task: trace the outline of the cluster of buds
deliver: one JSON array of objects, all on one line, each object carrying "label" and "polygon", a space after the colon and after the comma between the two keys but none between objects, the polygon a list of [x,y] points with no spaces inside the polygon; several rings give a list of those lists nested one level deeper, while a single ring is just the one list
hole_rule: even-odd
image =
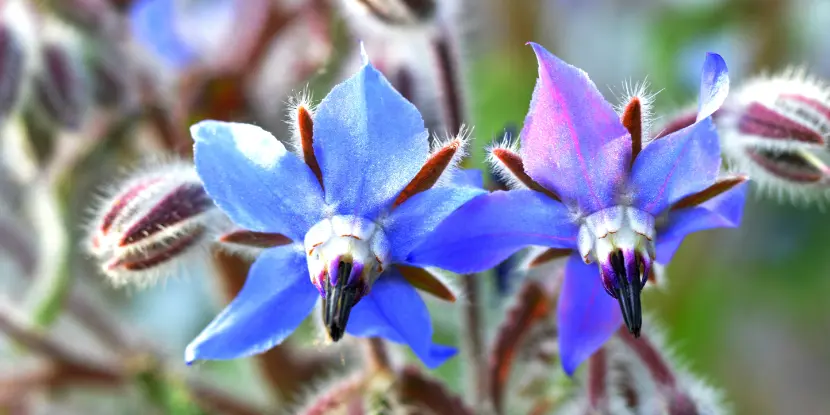
[{"label": "cluster of buds", "polygon": [[173,163],[149,169],[130,178],[121,185],[102,204],[88,241],[89,252],[100,262],[102,270],[115,286],[130,285],[145,286],[154,282],[161,276],[174,274],[181,265],[185,265],[191,260],[201,258],[214,241],[217,235],[229,229],[231,224],[207,195],[194,169],[190,165]]},{"label": "cluster of buds", "polygon": [[730,413],[719,391],[711,387],[675,362],[661,335],[655,331],[652,324],[648,324],[648,328],[638,340],[624,330],[620,330],[616,336],[590,358],[587,372],[584,378],[582,393],[563,408],[561,413],[631,414],[710,415]]},{"label": "cluster of buds", "polygon": [[830,143],[830,89],[823,82],[801,70],[790,70],[776,76],[757,78],[743,84],[731,95],[716,116],[716,124],[720,133],[724,155],[737,169],[748,174],[768,192],[781,197],[789,197],[792,201],[817,199],[826,195],[830,181],[830,153],[827,148]]}]

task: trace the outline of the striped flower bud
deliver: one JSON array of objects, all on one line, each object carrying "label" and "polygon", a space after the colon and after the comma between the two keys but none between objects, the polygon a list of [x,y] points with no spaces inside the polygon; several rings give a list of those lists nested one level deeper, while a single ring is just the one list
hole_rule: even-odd
[{"label": "striped flower bud", "polygon": [[88,241],[89,250],[99,262],[102,270],[116,286],[131,284],[139,286],[149,285],[162,276],[175,272],[176,267],[202,255],[218,233],[228,229],[230,223],[215,206],[204,190],[201,182],[191,166],[183,164],[171,164],[153,168],[132,177],[124,183],[104,202]]},{"label": "striped flower bud", "polygon": [[57,21],[49,20],[44,25],[44,41],[41,51],[41,66],[34,79],[33,90],[33,98],[39,113],[45,121],[52,123],[57,127],[69,130],[77,130],[81,128],[90,99],[87,89],[87,80],[82,60],[79,35],[72,29]]},{"label": "striped flower bud", "polygon": [[345,0],[345,5],[372,17],[385,25],[402,27],[411,26],[431,21],[435,15],[437,6],[435,0]]},{"label": "striped flower bud", "polygon": [[745,83],[732,94],[717,115],[716,122],[720,133],[724,155],[741,171],[746,172],[757,183],[769,192],[792,199],[814,199],[827,194],[830,181],[830,152],[827,147],[830,142],[830,89],[821,81],[798,70],[790,70],[779,75],[768,78],[758,78]]}]

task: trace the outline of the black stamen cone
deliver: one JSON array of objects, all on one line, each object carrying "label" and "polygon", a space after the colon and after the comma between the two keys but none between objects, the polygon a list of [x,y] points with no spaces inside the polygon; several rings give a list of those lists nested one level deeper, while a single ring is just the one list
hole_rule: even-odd
[{"label": "black stamen cone", "polygon": [[359,299],[359,285],[347,285],[352,268],[352,262],[340,261],[337,271],[337,279],[336,284],[332,285],[330,280],[326,282],[325,289],[326,293],[323,302],[323,316],[324,324],[332,340],[336,342],[342,338],[344,334],[351,309]]},{"label": "black stamen cone", "polygon": [[640,297],[641,289],[641,278],[639,274],[641,272],[639,262],[635,266],[635,270],[640,271],[630,277],[627,274],[624,257],[621,251],[616,251],[611,254],[610,259],[611,264],[616,277],[615,297],[618,299],[625,323],[630,333],[639,338],[642,325],[642,317]]}]

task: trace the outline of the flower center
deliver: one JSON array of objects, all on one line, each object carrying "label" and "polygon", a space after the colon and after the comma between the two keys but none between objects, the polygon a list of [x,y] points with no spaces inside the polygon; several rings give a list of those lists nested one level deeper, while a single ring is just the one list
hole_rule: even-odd
[{"label": "flower center", "polygon": [[654,240],[655,234],[654,217],[646,212],[628,206],[615,206],[597,212],[586,217],[580,229],[578,239],[579,251],[586,263],[597,262],[603,285],[607,293],[618,300],[626,325],[631,333],[638,337],[642,322],[640,296],[641,290],[648,278],[655,256],[655,247]]},{"label": "flower center", "polygon": [[323,316],[324,324],[332,340],[337,341],[343,336],[351,309],[368,293],[372,285],[390,262],[389,243],[381,228],[374,222],[355,216],[335,216],[315,224],[306,234],[304,242],[310,279],[320,293],[323,300]]}]

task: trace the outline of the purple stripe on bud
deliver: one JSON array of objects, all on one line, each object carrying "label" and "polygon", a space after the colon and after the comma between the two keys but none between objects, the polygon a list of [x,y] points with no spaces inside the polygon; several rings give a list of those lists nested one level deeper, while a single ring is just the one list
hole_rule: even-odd
[{"label": "purple stripe on bud", "polygon": [[821,133],[793,120],[777,111],[756,102],[749,105],[743,115],[739,120],[738,129],[741,134],[746,135],[759,136],[765,138],[781,140],[793,140],[808,143],[824,145],[825,141]]},{"label": "purple stripe on bud", "polygon": [[110,262],[105,265],[108,271],[141,271],[153,268],[173,259],[199,244],[206,233],[205,227],[196,227],[188,230],[186,234],[175,237],[167,238],[163,240],[142,248],[142,251],[120,257],[113,258]]},{"label": "purple stripe on bud", "polygon": [[743,151],[756,165],[764,169],[772,175],[782,179],[800,184],[816,183],[825,178],[824,173],[815,166],[796,153],[777,152],[758,149],[747,148]]},{"label": "purple stripe on bud", "polygon": [[82,123],[85,101],[83,97],[84,88],[79,66],[72,58],[68,51],[54,44],[46,45],[43,51],[44,68],[35,80],[35,97],[46,115],[62,127],[74,130],[79,129]]},{"label": "purple stripe on bud", "polygon": [[160,182],[160,179],[150,179],[146,182],[139,183],[135,186],[130,188],[123,194],[117,197],[114,201],[103,218],[98,231],[102,234],[108,233],[115,220],[119,217],[127,206],[135,200],[138,196],[142,194],[150,187]]},{"label": "purple stripe on bud", "polygon": [[160,200],[140,218],[129,227],[120,241],[118,246],[124,246],[152,236],[159,232],[195,217],[214,207],[212,200],[208,197],[202,186],[196,183],[188,183],[179,186]]}]

